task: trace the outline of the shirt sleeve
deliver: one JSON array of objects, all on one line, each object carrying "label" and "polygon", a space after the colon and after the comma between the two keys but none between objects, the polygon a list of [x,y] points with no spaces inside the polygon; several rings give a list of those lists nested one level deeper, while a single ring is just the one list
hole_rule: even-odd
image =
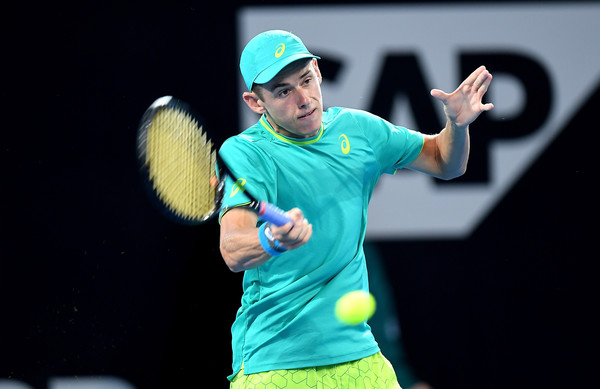
[{"label": "shirt sleeve", "polygon": [[415,160],[422,150],[424,142],[424,135],[418,132],[401,126],[397,126],[382,118],[367,112],[359,111],[356,113],[359,124],[364,131],[374,151],[382,173],[392,174],[397,170],[403,168]]},{"label": "shirt sleeve", "polygon": [[271,160],[252,142],[241,137],[235,136],[227,140],[222,146],[219,153],[221,158],[227,166],[231,176],[225,178],[225,184],[222,207],[219,216],[219,222],[224,214],[230,209],[248,204],[251,200],[247,193],[250,192],[255,199],[272,201],[269,189],[274,187],[273,169]]}]

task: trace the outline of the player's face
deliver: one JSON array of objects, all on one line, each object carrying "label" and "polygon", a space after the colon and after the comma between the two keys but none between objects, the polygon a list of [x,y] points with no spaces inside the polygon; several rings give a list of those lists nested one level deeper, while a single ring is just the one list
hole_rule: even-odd
[{"label": "player's face", "polygon": [[320,86],[321,76],[316,60],[311,60],[301,69],[294,69],[262,86],[262,90],[260,102],[265,111],[268,120],[275,130],[283,135],[294,138],[307,138],[316,135],[321,127],[323,111],[322,95]]}]

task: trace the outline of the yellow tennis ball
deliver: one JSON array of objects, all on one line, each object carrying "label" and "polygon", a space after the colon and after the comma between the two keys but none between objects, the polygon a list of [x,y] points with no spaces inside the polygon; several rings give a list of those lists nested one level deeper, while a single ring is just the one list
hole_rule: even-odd
[{"label": "yellow tennis ball", "polygon": [[368,292],[361,290],[357,290],[348,293],[339,298],[335,307],[335,314],[338,320],[343,323],[352,326],[357,325],[368,320],[374,313],[376,309],[376,302],[373,296]]}]

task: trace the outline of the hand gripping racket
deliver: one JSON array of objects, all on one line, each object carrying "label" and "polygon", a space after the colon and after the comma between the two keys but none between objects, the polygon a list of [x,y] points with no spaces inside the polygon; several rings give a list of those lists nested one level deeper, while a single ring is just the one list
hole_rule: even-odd
[{"label": "hand gripping racket", "polygon": [[[145,112],[138,127],[137,150],[141,171],[150,193],[163,212],[176,222],[189,225],[200,224],[210,219],[218,213],[222,204],[226,177],[228,176],[235,182],[235,178],[220,157],[209,135],[206,131],[199,116],[192,111],[189,105],[171,96],[165,96],[156,100]],[[264,201],[258,201],[246,190],[246,194],[251,201],[246,207],[256,212],[261,218],[278,226],[284,225],[290,220],[281,209]]]}]

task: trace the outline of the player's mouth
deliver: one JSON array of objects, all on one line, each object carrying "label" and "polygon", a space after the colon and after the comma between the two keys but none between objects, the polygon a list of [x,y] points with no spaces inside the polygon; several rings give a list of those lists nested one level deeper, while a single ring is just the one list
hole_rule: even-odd
[{"label": "player's mouth", "polygon": [[298,117],[298,119],[305,119],[310,117],[315,113],[316,109],[316,108],[312,110],[305,114]]}]

